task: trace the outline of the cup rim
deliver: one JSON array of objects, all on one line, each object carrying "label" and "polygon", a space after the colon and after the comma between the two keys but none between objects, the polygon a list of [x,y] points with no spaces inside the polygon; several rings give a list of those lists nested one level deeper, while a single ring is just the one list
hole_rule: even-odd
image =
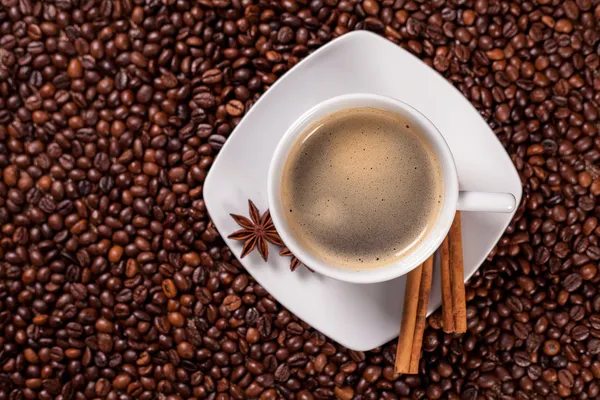
[{"label": "cup rim", "polygon": [[[290,251],[304,264],[321,274],[342,281],[361,284],[382,282],[402,276],[421,264],[435,252],[449,231],[456,209],[458,194],[458,181],[456,168],[452,154],[448,145],[441,133],[429,119],[415,108],[400,100],[386,96],[364,93],[356,93],[333,97],[319,103],[312,107],[304,113],[289,127],[280,140],[274,152],[269,166],[267,188],[268,202],[272,220],[281,238]],[[284,167],[290,152],[299,137],[310,124],[334,112],[354,107],[371,107],[396,112],[418,127],[418,131],[425,135],[440,165],[444,196],[443,202],[435,222],[427,236],[408,253],[399,260],[376,268],[357,270],[337,266],[320,258],[302,245],[296,238],[284,215],[281,197],[281,183]]]}]

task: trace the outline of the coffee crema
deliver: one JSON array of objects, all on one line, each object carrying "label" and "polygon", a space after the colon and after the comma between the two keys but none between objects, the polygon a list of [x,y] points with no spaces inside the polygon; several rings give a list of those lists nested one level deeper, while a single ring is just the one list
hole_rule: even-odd
[{"label": "coffee crema", "polygon": [[429,145],[400,114],[373,108],[352,108],[336,112],[311,125],[294,146],[285,165],[282,178],[282,203],[287,221],[300,243],[315,256],[339,266],[358,270],[379,267],[393,262],[404,256],[424,238],[436,220],[442,203],[443,187],[440,167]]}]

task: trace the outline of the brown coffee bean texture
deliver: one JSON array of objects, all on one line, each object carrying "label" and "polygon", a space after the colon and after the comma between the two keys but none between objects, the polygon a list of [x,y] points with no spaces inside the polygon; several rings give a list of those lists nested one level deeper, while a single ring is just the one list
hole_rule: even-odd
[{"label": "brown coffee bean texture", "polygon": [[[294,399],[463,399],[596,399],[600,397],[600,227],[600,166],[599,108],[600,104],[600,4],[594,0],[539,1],[471,0],[456,1],[374,0],[55,0],[0,0],[0,398],[5,399]],[[523,200],[501,240],[467,286],[468,333],[461,336],[443,334],[437,313],[428,320],[419,375],[405,377],[394,373],[395,341],[369,352],[349,351],[295,317],[266,292],[232,256],[207,214],[201,188],[213,161],[242,117],[279,77],[316,49],[349,31],[369,29],[414,54],[455,86],[481,114],[512,158],[524,187]]]}]

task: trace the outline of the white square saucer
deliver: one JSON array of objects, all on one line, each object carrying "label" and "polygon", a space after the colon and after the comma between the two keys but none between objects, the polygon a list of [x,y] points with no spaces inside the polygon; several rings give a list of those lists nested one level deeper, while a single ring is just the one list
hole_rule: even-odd
[{"label": "white square saucer", "polygon": [[[373,93],[397,98],[417,108],[435,124],[450,146],[456,161],[461,190],[511,192],[519,205],[522,193],[519,176],[504,148],[474,107],[445,79],[408,52],[377,35],[364,31],[357,31],[343,36],[321,48],[298,64],[272,86],[249,111],[226,142],[205,180],[204,197],[210,216],[227,244],[239,259],[243,244],[226,237],[239,228],[229,213],[248,215],[248,199],[253,200],[262,214],[267,208],[267,172],[274,149],[287,128],[305,111],[325,99],[348,93]],[[403,304],[405,277],[382,283],[366,285],[344,283],[310,272],[303,267],[291,273],[288,257],[280,257],[276,248],[271,245],[269,261],[265,263],[257,252],[253,252],[240,261],[252,276],[284,306],[307,323],[347,348],[366,351],[382,345],[398,335]],[[465,273],[466,280],[474,273],[500,238],[514,214],[462,213]],[[436,265],[429,309],[430,313],[441,305],[440,274]]]}]

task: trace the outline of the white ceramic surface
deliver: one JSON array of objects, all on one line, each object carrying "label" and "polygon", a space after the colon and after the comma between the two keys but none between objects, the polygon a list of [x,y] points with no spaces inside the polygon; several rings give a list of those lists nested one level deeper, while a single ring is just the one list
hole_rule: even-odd
[{"label": "white ceramic surface", "polygon": [[[450,229],[458,204],[459,187],[456,168],[452,153],[443,136],[427,117],[408,104],[393,98],[376,94],[356,93],[334,97],[316,105],[300,116],[289,128],[283,136],[273,154],[269,168],[267,189],[269,207],[274,224],[284,243],[297,258],[312,269],[326,276],[347,282],[369,284],[391,280],[407,273],[427,260],[441,244]],[[288,223],[281,198],[282,175],[290,153],[300,138],[310,126],[327,116],[341,110],[361,107],[369,107],[392,112],[402,116],[428,144],[441,168],[443,187],[442,203],[438,215],[427,234],[409,251],[396,261],[384,267],[355,270],[328,262],[313,253],[298,241]],[[515,200],[511,193],[498,193],[462,192],[464,198],[474,198],[474,200],[461,202],[462,210],[471,210],[463,207],[471,205],[477,210],[492,211],[499,208],[484,209],[488,205],[495,205],[503,202],[506,197],[510,197],[511,207],[501,209],[505,212],[513,212]]]},{"label": "white ceramic surface", "polygon": [[[267,175],[271,157],[282,135],[297,118],[317,103],[335,96],[357,92],[381,94],[402,100],[418,109],[436,125],[450,146],[456,162],[461,190],[513,193],[518,204],[521,198],[520,180],[512,162],[491,130],[473,107],[456,89],[418,59],[394,44],[371,33],[362,31],[347,34],[323,47],[301,62],[273,85],[250,110],[227,141],[209,172],[204,187],[204,196],[209,213],[217,228],[236,256],[241,255],[242,243],[225,238],[239,228],[229,213],[248,214],[247,199],[252,199],[262,213],[267,207]],[[398,336],[405,283],[404,277],[381,283],[366,285],[341,282],[301,268],[293,273],[289,271],[289,257],[278,257],[278,249],[271,245],[270,258],[266,264],[255,251],[241,260],[248,272],[282,304],[306,322],[346,347],[356,350],[370,350]],[[504,231],[514,213],[464,213],[462,218],[465,271],[465,279],[471,276],[484,260]],[[430,313],[441,304],[440,277],[436,266],[429,308]]]}]

